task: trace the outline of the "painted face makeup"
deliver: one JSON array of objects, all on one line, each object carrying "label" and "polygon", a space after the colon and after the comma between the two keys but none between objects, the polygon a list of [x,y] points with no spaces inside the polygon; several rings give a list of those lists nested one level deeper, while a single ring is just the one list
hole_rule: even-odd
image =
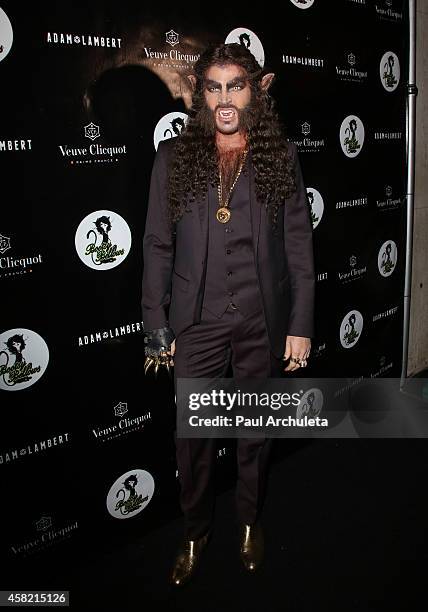
[{"label": "painted face makeup", "polygon": [[250,104],[251,98],[251,89],[243,70],[240,66],[231,64],[229,65],[219,66],[215,65],[210,67],[207,71],[205,78],[204,94],[208,108],[213,112],[216,129],[223,134],[232,134],[238,131],[240,126],[240,111],[245,109]]}]

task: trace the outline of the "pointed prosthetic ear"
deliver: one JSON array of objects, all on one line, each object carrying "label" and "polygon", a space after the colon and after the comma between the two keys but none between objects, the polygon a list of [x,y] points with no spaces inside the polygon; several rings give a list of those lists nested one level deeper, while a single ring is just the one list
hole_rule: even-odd
[{"label": "pointed prosthetic ear", "polygon": [[192,92],[192,93],[195,92],[196,88],[196,84],[197,80],[195,75],[191,74],[190,73],[187,77],[188,81],[189,81]]},{"label": "pointed prosthetic ear", "polygon": [[260,86],[263,91],[267,92],[271,85],[275,77],[275,73],[268,73],[263,76],[260,83]]}]

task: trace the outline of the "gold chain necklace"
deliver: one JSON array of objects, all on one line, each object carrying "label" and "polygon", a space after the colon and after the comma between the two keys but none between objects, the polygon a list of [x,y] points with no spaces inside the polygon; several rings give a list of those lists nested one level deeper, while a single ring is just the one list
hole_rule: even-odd
[{"label": "gold chain necklace", "polygon": [[219,207],[216,213],[216,219],[221,223],[226,223],[230,220],[231,214],[230,209],[228,206],[231,194],[234,187],[240,175],[245,162],[246,157],[249,149],[247,145],[244,151],[239,169],[232,185],[227,196],[225,201],[223,203],[223,187],[221,173],[220,174],[220,181],[218,185],[218,193]]}]

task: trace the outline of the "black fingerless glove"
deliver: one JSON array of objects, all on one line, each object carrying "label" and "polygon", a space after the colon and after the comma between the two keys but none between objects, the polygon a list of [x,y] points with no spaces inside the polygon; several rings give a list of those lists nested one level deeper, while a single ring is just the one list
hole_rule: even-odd
[{"label": "black fingerless glove", "polygon": [[149,331],[145,331],[145,336],[144,340],[145,346],[145,355],[151,357],[158,357],[161,352],[169,350],[170,346],[175,338],[173,330],[169,327],[165,327],[161,328],[155,329]]}]

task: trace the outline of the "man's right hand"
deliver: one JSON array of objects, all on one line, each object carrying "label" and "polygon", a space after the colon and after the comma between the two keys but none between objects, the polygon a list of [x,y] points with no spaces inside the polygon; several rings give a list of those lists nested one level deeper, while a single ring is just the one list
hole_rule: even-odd
[{"label": "man's right hand", "polygon": [[[144,351],[145,355],[144,370],[145,375],[153,364],[155,370],[155,374],[157,373],[159,366],[165,366],[169,369],[169,365],[174,365],[170,361],[175,351],[175,337],[172,329],[167,326],[150,330],[144,332]],[[174,350],[171,352],[172,346]]]}]

